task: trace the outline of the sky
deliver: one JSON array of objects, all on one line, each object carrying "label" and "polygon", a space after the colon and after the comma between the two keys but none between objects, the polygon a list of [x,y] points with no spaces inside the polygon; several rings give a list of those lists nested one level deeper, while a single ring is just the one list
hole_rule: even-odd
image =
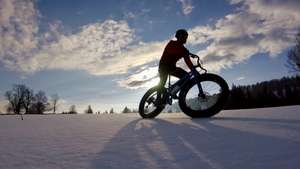
[{"label": "sky", "polygon": [[[300,27],[300,0],[294,0],[163,0],[122,0],[99,1],[95,0],[22,0],[0,0],[0,75],[1,79],[0,88],[0,111],[4,111],[7,102],[3,94],[12,88],[12,84],[25,84],[36,92],[43,89],[49,97],[56,93],[60,96],[59,111],[68,111],[70,106],[74,104],[81,113],[90,104],[95,111],[109,111],[112,107],[116,111],[121,111],[126,106],[130,108],[137,108],[139,101],[148,88],[159,83],[157,68],[160,57],[167,42],[174,39],[175,30],[183,28],[188,31],[189,37],[186,46],[191,52],[200,56],[206,68],[211,72],[221,75],[230,84],[245,85],[292,75],[285,66],[287,52],[294,44],[294,38]],[[185,68],[184,62],[179,61],[178,66]]]}]

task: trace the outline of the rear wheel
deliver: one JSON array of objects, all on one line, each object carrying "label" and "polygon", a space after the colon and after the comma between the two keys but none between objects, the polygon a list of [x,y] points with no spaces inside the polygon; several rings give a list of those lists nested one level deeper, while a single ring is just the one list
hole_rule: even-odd
[{"label": "rear wheel", "polygon": [[[158,96],[158,87],[154,87],[150,89],[144,94],[144,95],[141,100],[139,106],[139,114],[144,118],[153,118],[155,117],[164,109],[165,105],[166,104],[159,104],[158,100],[157,102]],[[162,101],[163,94],[160,94],[161,99]]]},{"label": "rear wheel", "polygon": [[[199,118],[210,117],[216,114],[221,111],[227,100],[229,95],[229,88],[225,80],[219,76],[214,74],[207,74],[209,73],[200,75],[197,79],[193,80],[184,86],[179,95],[179,105],[182,111],[187,115],[193,118]],[[199,94],[199,85],[200,85],[203,91],[203,95]]]}]

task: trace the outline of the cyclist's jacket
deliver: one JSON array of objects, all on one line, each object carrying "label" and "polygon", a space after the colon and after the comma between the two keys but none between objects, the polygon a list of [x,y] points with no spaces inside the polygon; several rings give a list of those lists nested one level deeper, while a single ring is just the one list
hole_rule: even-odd
[{"label": "cyclist's jacket", "polygon": [[193,65],[189,57],[189,52],[182,44],[177,41],[175,41],[171,40],[167,45],[164,50],[163,54],[160,61],[160,64],[172,67],[176,67],[176,63],[179,59],[184,58],[185,61],[189,68],[192,69],[193,67]]}]

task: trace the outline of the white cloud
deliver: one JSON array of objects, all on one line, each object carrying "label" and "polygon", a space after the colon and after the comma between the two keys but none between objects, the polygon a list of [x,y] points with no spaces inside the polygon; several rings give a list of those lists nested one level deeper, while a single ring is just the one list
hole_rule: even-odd
[{"label": "white cloud", "polygon": [[191,13],[194,7],[192,5],[192,0],[178,0],[182,5],[182,11],[184,15],[187,15]]},{"label": "white cloud", "polygon": [[[153,42],[145,43],[136,41],[134,30],[129,27],[126,21],[120,21],[108,20],[83,26],[78,32],[68,35],[62,33],[58,30],[62,26],[62,22],[57,21],[49,24],[49,31],[37,37],[38,25],[37,27],[38,12],[34,7],[33,1],[24,1],[23,3],[15,1],[0,1],[1,5],[1,15],[0,19],[1,33],[1,46],[0,51],[1,61],[8,69],[27,74],[43,70],[58,69],[69,70],[76,69],[84,70],[95,75],[102,75],[126,73],[131,68],[137,67],[158,59],[162,53],[165,42]],[[13,18],[17,18],[16,22]]]},{"label": "white cloud", "polygon": [[16,68],[18,64],[20,64],[30,56],[28,52],[37,47],[38,41],[36,35],[38,31],[37,19],[38,17],[38,12],[35,8],[33,1],[26,0],[22,1],[16,0],[0,0],[0,60],[6,67],[11,68]]},{"label": "white cloud", "polygon": [[282,1],[272,0],[263,0],[259,1],[253,0],[239,0],[237,1],[231,1],[232,4],[238,4],[241,6],[237,12],[228,15],[223,18],[218,20],[214,26],[200,26],[190,29],[190,39],[189,43],[192,45],[204,44],[205,42],[209,42],[205,50],[198,52],[204,59],[207,68],[217,71],[221,69],[241,62],[248,59],[252,56],[259,53],[266,53],[274,57],[281,53],[283,50],[292,45],[295,33],[300,26],[300,14],[298,10],[300,7],[300,2],[295,0]]},{"label": "white cloud", "polygon": [[135,14],[132,12],[128,12],[126,13],[125,13],[124,17],[129,19],[133,19],[137,17],[136,14]]},{"label": "white cloud", "polygon": [[129,68],[142,65],[153,60],[158,60],[162,50],[162,42],[155,42],[145,43],[136,41],[134,30],[129,27],[126,21],[120,21],[108,20],[83,26],[77,33],[67,35],[60,32],[58,28],[62,25],[59,21],[49,24],[49,31],[39,36],[37,35],[38,31],[38,12],[35,8],[34,1],[30,1],[0,0],[0,39],[0,60],[4,66],[11,70],[23,73],[33,73],[41,70],[52,69],[61,69],[65,70],[76,69],[85,70],[90,73],[96,75],[118,74],[127,72]]},{"label": "white cloud", "polygon": [[156,66],[152,67],[149,67],[145,69],[135,73],[135,74],[129,76],[127,79],[118,81],[119,85],[122,87],[128,88],[131,89],[135,89],[143,87],[147,87],[148,88],[158,84],[159,80],[158,75],[158,67]]},{"label": "white cloud", "polygon": [[128,50],[128,46],[133,42],[134,36],[133,30],[129,28],[125,21],[118,21],[108,20],[101,23],[96,23],[84,26],[78,33],[67,35],[61,34],[56,41],[43,46],[38,52],[34,53],[26,65],[30,65],[31,67],[27,69],[21,68],[26,71],[33,72],[43,69],[78,69],[85,70],[92,74],[111,74],[123,72],[124,70],[119,69],[115,70],[110,70],[114,64],[119,63],[123,58],[117,58],[123,55],[122,50]]},{"label": "white cloud", "polygon": [[240,81],[245,79],[246,78],[242,76],[235,79],[238,81]]}]

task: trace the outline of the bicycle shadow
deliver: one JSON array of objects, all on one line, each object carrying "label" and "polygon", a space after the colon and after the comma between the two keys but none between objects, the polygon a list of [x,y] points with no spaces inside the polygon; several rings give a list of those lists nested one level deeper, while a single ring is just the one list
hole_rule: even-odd
[{"label": "bicycle shadow", "polygon": [[[123,128],[106,144],[104,148],[91,163],[91,168],[126,168],[130,169],[141,168],[203,168],[201,169],[210,168],[214,169],[229,168],[297,168],[299,164],[299,134],[296,140],[277,136],[266,133],[247,130],[249,126],[261,125],[261,127],[269,127],[277,124],[281,126],[281,130],[289,130],[294,129],[300,131],[300,126],[295,124],[300,122],[298,121],[252,118],[216,117],[208,119],[162,119],[144,120],[142,119],[134,120]],[[245,123],[246,130],[243,126],[241,131],[238,127],[241,123]]]}]

